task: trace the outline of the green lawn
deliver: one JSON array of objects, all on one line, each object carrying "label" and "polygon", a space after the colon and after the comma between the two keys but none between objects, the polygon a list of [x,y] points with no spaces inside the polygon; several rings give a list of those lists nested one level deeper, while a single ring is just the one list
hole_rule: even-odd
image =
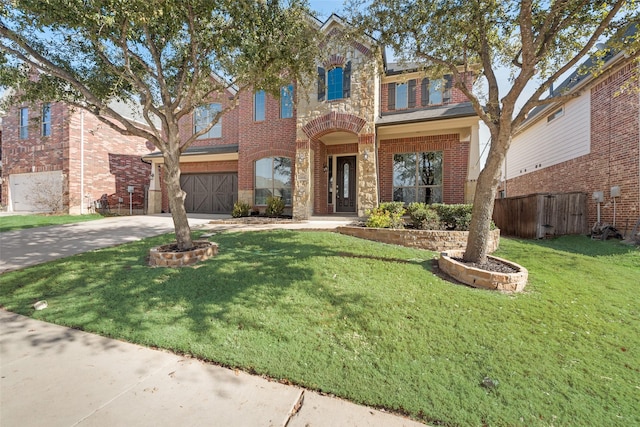
[{"label": "green lawn", "polygon": [[9,215],[0,217],[0,232],[10,231],[45,226],[72,223],[89,221],[103,218],[103,216],[96,214],[79,215],[35,214],[29,215]]},{"label": "green lawn", "polygon": [[[405,413],[432,425],[551,426],[640,426],[640,250],[613,242],[592,241],[584,237],[568,237],[547,241],[502,240],[499,255],[527,266],[531,279],[524,293],[509,295],[450,284],[432,273],[434,253],[376,243],[325,232],[276,231],[218,234],[211,239],[220,244],[220,255],[191,269],[148,269],[144,260],[149,247],[169,240],[170,235],[94,252],[3,275],[0,285],[0,304],[11,311],[129,341],[169,349],[341,396],[353,401]],[[29,306],[39,299],[47,299],[50,308],[36,312]],[[498,384],[491,389],[481,385],[486,376]]]}]

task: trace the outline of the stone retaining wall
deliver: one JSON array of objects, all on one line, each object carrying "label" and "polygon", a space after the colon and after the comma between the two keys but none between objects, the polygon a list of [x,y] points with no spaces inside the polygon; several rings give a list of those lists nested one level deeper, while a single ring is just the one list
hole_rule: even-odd
[{"label": "stone retaining wall", "polygon": [[[451,250],[465,250],[469,231],[416,230],[414,229],[401,229],[401,230],[381,228],[357,227],[346,226],[337,228],[338,233],[349,235],[360,238],[386,243],[418,248],[439,252]],[[500,229],[490,231],[489,247],[488,252],[491,253],[498,249],[500,234]]]},{"label": "stone retaining wall", "polygon": [[172,251],[167,251],[169,244],[150,249],[149,258],[149,265],[161,267],[181,267],[191,265],[214,256],[218,253],[218,245],[212,242],[200,240],[193,241],[195,246],[209,244],[202,247],[197,247],[192,250],[176,252]]},{"label": "stone retaining wall", "polygon": [[508,265],[517,271],[513,273],[504,273],[485,270],[469,266],[455,259],[463,257],[463,251],[459,250],[451,250],[453,251],[442,252],[438,262],[439,268],[445,273],[451,277],[463,283],[477,288],[510,292],[519,292],[523,290],[528,280],[528,270],[517,264],[501,258],[489,256],[490,259]]}]

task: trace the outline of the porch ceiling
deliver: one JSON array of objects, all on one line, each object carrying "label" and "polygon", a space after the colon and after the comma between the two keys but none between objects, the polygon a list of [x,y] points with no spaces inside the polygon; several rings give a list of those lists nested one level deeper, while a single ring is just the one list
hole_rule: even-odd
[{"label": "porch ceiling", "polygon": [[348,132],[340,131],[335,131],[337,132],[332,132],[325,135],[319,138],[325,145],[337,145],[344,144],[357,143],[358,139],[357,135]]}]

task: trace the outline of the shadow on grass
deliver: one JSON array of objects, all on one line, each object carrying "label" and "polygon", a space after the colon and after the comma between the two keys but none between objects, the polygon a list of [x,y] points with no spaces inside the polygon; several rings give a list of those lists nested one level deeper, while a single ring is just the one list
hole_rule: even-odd
[{"label": "shadow on grass", "polygon": [[571,253],[594,257],[602,256],[623,255],[633,253],[640,253],[640,248],[636,246],[624,244],[619,240],[609,240],[605,241],[597,240],[593,240],[587,236],[579,235],[568,235],[542,240],[534,240],[503,237],[503,239],[507,239],[528,246],[533,246]]},{"label": "shadow on grass", "polygon": [[[229,333],[223,325],[233,325],[238,330],[263,331],[277,341],[290,341],[288,331],[275,329],[264,315],[302,316],[305,310],[301,305],[311,301],[334,308],[334,316],[347,318],[363,327],[368,323],[367,315],[376,305],[371,295],[346,286],[337,293],[327,287],[331,277],[321,277],[324,269],[340,259],[358,258],[375,262],[387,262],[422,265],[427,271],[432,269],[429,261],[372,255],[357,249],[358,245],[346,249],[338,243],[350,239],[331,233],[318,233],[320,239],[336,239],[335,245],[306,238],[314,235],[283,231],[217,234],[212,239],[220,245],[220,255],[188,269],[150,268],[145,264],[149,248],[171,240],[172,234],[71,257],[8,274],[1,287],[0,304],[12,311],[39,319],[112,337],[122,338],[145,345],[154,345],[189,354],[192,344],[187,330],[200,340],[211,340],[212,335]],[[49,309],[35,313],[31,304],[40,299],[48,300]],[[296,299],[291,299],[291,288],[295,288]],[[264,310],[277,305],[277,310]]]}]

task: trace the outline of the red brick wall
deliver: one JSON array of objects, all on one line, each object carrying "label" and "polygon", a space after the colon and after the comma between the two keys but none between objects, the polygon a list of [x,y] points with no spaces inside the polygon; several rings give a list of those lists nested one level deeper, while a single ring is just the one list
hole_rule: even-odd
[{"label": "red brick wall", "polygon": [[540,192],[587,192],[588,222],[590,227],[597,221],[597,206],[591,196],[594,191],[604,191],[605,201],[601,208],[601,221],[613,224],[613,200],[610,196],[610,187],[618,185],[621,190],[621,196],[616,201],[616,224],[619,229],[624,229],[627,223],[632,228],[640,216],[640,127],[639,118],[640,104],[638,94],[635,90],[628,90],[624,93],[616,95],[623,84],[628,81],[637,70],[630,64],[602,77],[598,81],[591,89],[591,153],[565,162],[508,180],[506,186],[507,197]]},{"label": "red brick wall", "polygon": [[[254,162],[262,158],[275,156],[282,157],[288,157],[292,159],[292,169],[296,168],[294,158],[296,150],[296,118],[295,103],[293,117],[285,119],[280,118],[280,101],[267,93],[265,103],[265,120],[258,122],[253,121],[254,98],[253,92],[244,92],[240,97],[240,102],[238,107],[240,135],[240,144],[238,166],[238,187],[240,191],[254,189]],[[295,174],[294,170],[292,170],[292,178]]]},{"label": "red brick wall", "polygon": [[[191,147],[238,144],[239,136],[239,120],[238,122],[239,112],[237,106],[223,115],[221,120],[222,134],[222,138],[198,139],[192,143]],[[181,141],[186,141],[193,133],[194,128],[193,115],[184,116],[179,123],[180,129],[180,135]],[[207,101],[210,103],[219,103],[223,105],[228,105],[231,94],[224,96],[215,94]]]},{"label": "red brick wall", "polygon": [[[91,114],[84,112],[84,193],[89,195],[89,199],[81,196],[81,136],[81,111],[72,112],[64,103],[51,103],[51,136],[41,137],[41,103],[30,105],[26,104],[9,109],[8,113],[3,119],[4,136],[3,141],[3,175],[6,179],[11,174],[61,170],[65,179],[64,209],[68,210],[70,206],[79,206],[99,199],[103,194],[107,194],[111,203],[116,204],[119,196],[128,199],[127,185],[136,186],[135,199],[137,208],[143,208],[144,186],[148,184],[150,166],[141,162],[140,157],[150,151],[145,146],[145,141],[139,138],[125,137],[100,122]],[[24,106],[29,107],[29,137],[24,140],[19,140],[19,109]],[[8,179],[4,180],[3,191],[6,195]]]},{"label": "red brick wall", "polygon": [[449,204],[464,203],[464,190],[467,172],[469,153],[469,142],[460,142],[458,134],[448,134],[446,135],[426,136],[422,137],[385,140],[380,141],[378,152],[379,176],[379,184],[381,191],[381,202],[393,201],[393,154],[404,153],[434,151],[443,151],[443,202]]},{"label": "red brick wall", "polygon": [[[119,197],[128,206],[129,194],[126,188],[130,185],[134,186],[133,201],[133,209],[144,209],[144,189],[149,183],[150,165],[141,161],[142,156],[150,152],[144,139],[133,137],[126,137],[102,123],[94,115],[84,112],[84,194],[90,197],[82,199],[85,204],[99,199],[106,193],[111,208],[117,207]],[[70,117],[68,126],[69,132],[68,164],[64,167],[68,171],[69,187],[69,201],[72,206],[79,203],[81,188],[80,174],[81,170],[81,111],[76,111]]]},{"label": "red brick wall", "polygon": [[[468,102],[468,97],[460,90],[454,87],[452,88],[451,99],[447,104],[437,104],[424,107],[421,105],[422,93],[422,78],[418,78],[416,81],[416,107],[408,110],[414,110],[427,108],[442,105],[455,104],[457,103]],[[400,110],[388,110],[388,83],[381,84],[380,98],[380,103],[381,113],[386,113],[392,111],[402,111]],[[472,72],[467,72],[465,76],[468,87],[472,87],[473,83],[474,75]],[[405,82],[399,80],[397,82]]]},{"label": "red brick wall", "polygon": [[[64,149],[68,147],[67,108],[61,104],[51,104],[51,136],[41,137],[41,112],[42,104],[28,105],[24,104],[17,107],[11,108],[3,118],[3,139],[2,143],[3,163],[3,175],[37,172],[63,170],[64,160]],[[29,120],[28,138],[23,140],[19,139],[19,116],[21,107],[27,107]],[[8,185],[8,181],[3,186]]]}]

